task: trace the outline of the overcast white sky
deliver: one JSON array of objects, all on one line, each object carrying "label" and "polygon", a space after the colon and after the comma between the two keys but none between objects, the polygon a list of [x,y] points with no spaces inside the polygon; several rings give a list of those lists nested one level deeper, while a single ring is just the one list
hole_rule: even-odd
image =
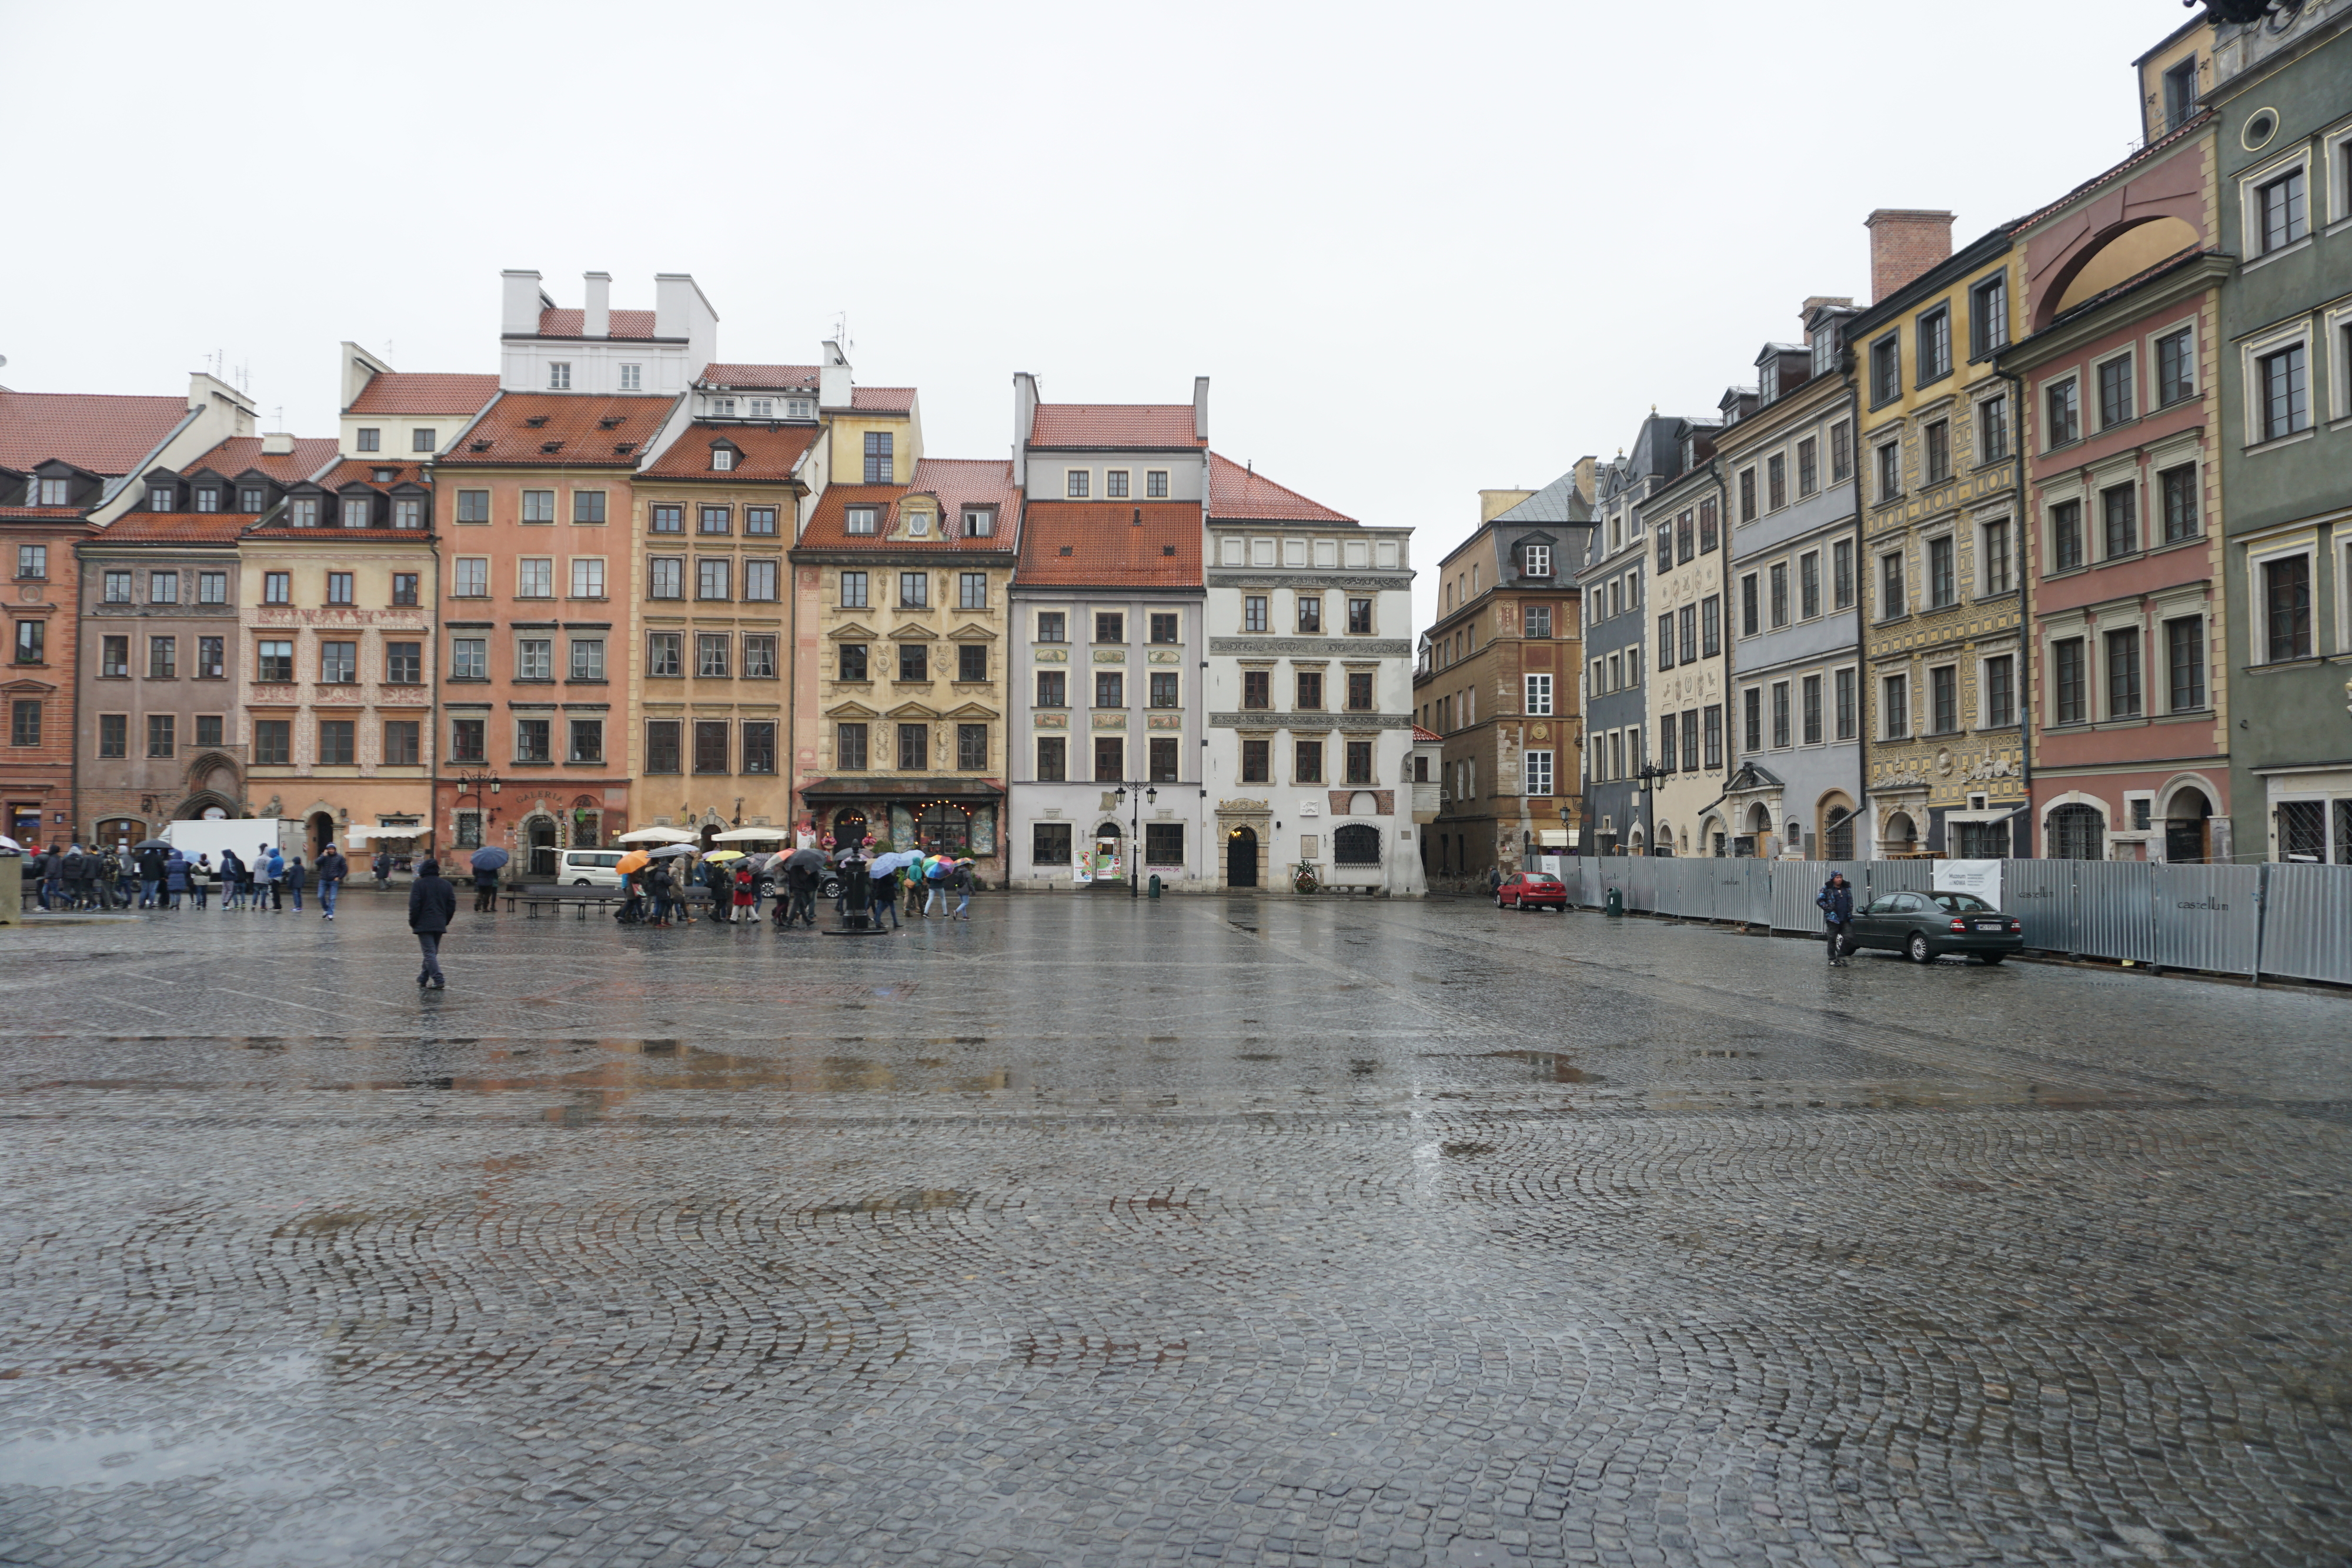
[{"label": "overcast white sky", "polygon": [[2188,18],[2178,0],[1997,0],[1970,6],[1795,3],[1480,5],[64,5],[0,0],[14,242],[0,250],[0,382],[23,390],[172,392],[216,350],[299,434],[333,434],[338,341],[352,338],[410,370],[495,371],[499,269],[537,267],[560,304],[578,304],[583,270],[611,270],[615,307],[650,307],[655,271],[691,271],[719,311],[722,358],[804,363],[845,311],[861,383],[919,385],[932,455],[1003,456],[1011,442],[1011,371],[1035,371],[1049,401],[1179,402],[1208,373],[1215,447],[1369,523],[1414,526],[1425,623],[1438,557],[1475,524],[1477,488],[1544,484],[1585,453],[1614,454],[1647,411],[1709,410],[1768,338],[1794,338],[1804,296],[1868,293],[1865,214],[1875,205],[1950,208],[1959,243],[2047,201],[2124,154],[2137,131],[2129,59]]}]

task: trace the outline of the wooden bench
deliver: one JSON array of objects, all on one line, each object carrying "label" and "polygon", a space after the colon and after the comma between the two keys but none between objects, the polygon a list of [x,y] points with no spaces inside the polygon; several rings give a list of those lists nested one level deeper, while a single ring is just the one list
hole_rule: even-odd
[{"label": "wooden bench", "polygon": [[[545,887],[507,890],[500,893],[510,913],[520,902],[528,917],[536,918],[541,907],[553,907],[559,915],[562,907],[577,906],[579,919],[584,921],[587,909],[593,905],[600,908],[626,903],[626,894],[615,888]],[[675,901],[708,909],[711,896],[709,889],[696,888],[673,895]]]}]

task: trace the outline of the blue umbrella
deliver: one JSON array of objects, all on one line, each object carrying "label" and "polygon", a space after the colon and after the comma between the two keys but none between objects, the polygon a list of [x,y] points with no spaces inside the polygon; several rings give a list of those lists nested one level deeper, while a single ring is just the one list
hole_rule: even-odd
[{"label": "blue umbrella", "polygon": [[884,876],[920,859],[919,853],[912,852],[891,852],[877,857],[868,865],[869,875],[877,877]]},{"label": "blue umbrella", "polygon": [[471,852],[470,863],[474,869],[494,871],[506,865],[510,858],[509,852],[502,848],[493,846],[478,849]]}]

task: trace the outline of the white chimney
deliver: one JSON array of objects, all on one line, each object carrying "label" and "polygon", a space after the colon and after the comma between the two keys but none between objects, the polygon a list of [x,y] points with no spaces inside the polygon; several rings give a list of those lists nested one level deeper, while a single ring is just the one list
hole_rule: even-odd
[{"label": "white chimney", "polygon": [[1026,449],[1033,432],[1034,413],[1040,399],[1034,375],[1025,371],[1013,373],[1015,398],[1015,426],[1013,448],[1013,476],[1016,488],[1025,487]]},{"label": "white chimney", "polygon": [[1192,398],[1195,421],[1195,438],[1204,442],[1207,438],[1207,416],[1209,377],[1200,376],[1194,379]]},{"label": "white chimney", "polygon": [[540,310],[544,303],[541,287],[541,275],[536,271],[509,269],[502,272],[502,301],[500,331],[502,336],[535,336],[539,329]]},{"label": "white chimney", "polygon": [[820,375],[820,409],[847,409],[852,403],[852,371],[840,345],[836,340],[828,340],[824,342]]},{"label": "white chimney", "polygon": [[682,378],[688,382],[701,378],[709,362],[717,357],[716,329],[719,318],[690,275],[685,274],[656,274],[656,338],[685,342],[688,348]]},{"label": "white chimney", "polygon": [[265,455],[289,455],[295,451],[295,437],[289,433],[265,433],[262,437],[260,453]]},{"label": "white chimney", "polygon": [[611,275],[604,272],[589,272],[584,274],[583,313],[583,337],[601,340],[609,336],[609,303]]}]

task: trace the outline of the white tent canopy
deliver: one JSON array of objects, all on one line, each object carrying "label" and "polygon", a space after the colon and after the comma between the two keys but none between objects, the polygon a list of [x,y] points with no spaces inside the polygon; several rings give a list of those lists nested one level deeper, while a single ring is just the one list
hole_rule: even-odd
[{"label": "white tent canopy", "polygon": [[373,839],[411,839],[423,836],[427,831],[423,825],[387,825],[380,824],[353,824],[343,831],[342,839],[356,844]]},{"label": "white tent canopy", "polygon": [[738,828],[716,834],[713,841],[722,843],[781,841],[790,836],[791,829],[779,827],[762,828]]},{"label": "white tent canopy", "polygon": [[681,843],[698,841],[698,835],[679,829],[659,826],[647,826],[618,836],[614,841],[621,843]]}]

